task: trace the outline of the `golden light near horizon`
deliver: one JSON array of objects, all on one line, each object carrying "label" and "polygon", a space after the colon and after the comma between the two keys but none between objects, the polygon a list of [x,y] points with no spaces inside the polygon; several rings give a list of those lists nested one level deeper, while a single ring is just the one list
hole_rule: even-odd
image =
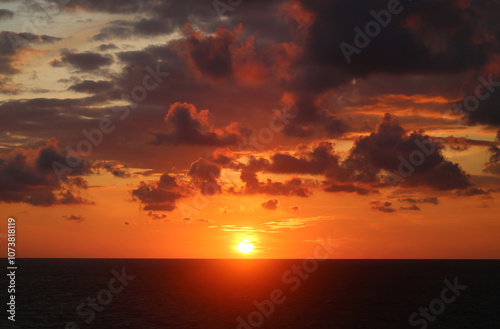
[{"label": "golden light near horizon", "polygon": [[247,253],[249,253],[253,251],[253,247],[254,247],[252,243],[248,240],[242,240],[239,244],[237,248],[239,251],[246,254]]}]

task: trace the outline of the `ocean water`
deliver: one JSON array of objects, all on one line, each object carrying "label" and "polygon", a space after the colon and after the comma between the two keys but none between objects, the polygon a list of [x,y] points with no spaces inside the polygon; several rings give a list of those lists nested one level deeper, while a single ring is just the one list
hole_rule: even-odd
[{"label": "ocean water", "polygon": [[[145,260],[123,259],[18,259],[16,275],[16,322],[7,321],[7,278],[5,274],[0,281],[2,304],[1,328],[91,328],[102,329],[129,328],[139,329],[174,328],[203,328],[214,329],[237,328],[378,329],[427,328],[446,329],[500,329],[500,261],[460,260],[330,260],[319,262],[296,260]],[[418,324],[411,325],[408,320],[413,313],[430,306],[437,314],[429,313],[431,321],[418,314],[414,319]],[[445,280],[460,286],[455,295],[449,288],[444,293],[445,303],[441,292],[447,287]]]}]

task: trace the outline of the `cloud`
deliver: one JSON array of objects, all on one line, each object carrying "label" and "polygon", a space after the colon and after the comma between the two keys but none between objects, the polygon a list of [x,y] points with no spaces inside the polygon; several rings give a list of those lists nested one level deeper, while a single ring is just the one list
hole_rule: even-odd
[{"label": "cloud", "polygon": [[411,210],[420,211],[421,209],[415,204],[414,204],[409,207],[400,207],[400,209],[405,210]]},{"label": "cloud", "polygon": [[153,218],[151,219],[156,220],[165,219],[167,216],[164,214],[160,214],[154,213],[151,211],[150,210],[147,214],[147,216]]},{"label": "cloud", "polygon": [[488,149],[491,153],[491,155],[483,170],[484,172],[491,173],[496,175],[500,175],[500,150],[497,146],[493,146]]},{"label": "cloud", "polygon": [[165,118],[165,122],[171,127],[171,133],[155,132],[152,133],[156,140],[151,143],[155,145],[171,144],[172,145],[182,144],[204,146],[218,146],[237,145],[241,139],[239,132],[234,130],[230,125],[223,130],[214,129],[209,119],[209,110],[203,110],[198,112],[192,104],[178,102],[171,105]]},{"label": "cloud", "polygon": [[113,176],[121,178],[127,178],[132,177],[132,175],[129,171],[127,167],[121,164],[113,162],[107,161],[99,161],[95,163],[94,162],[93,169],[96,170],[99,174],[101,169],[105,170],[107,172],[111,173]]},{"label": "cloud", "polygon": [[82,216],[78,215],[72,215],[68,216],[66,215],[62,217],[66,219],[69,221],[73,221],[79,223],[85,220],[86,219]]},{"label": "cloud", "polygon": [[484,189],[479,187],[471,187],[464,191],[457,191],[457,195],[474,196],[481,195],[488,196],[490,195],[490,191]]},{"label": "cloud", "polygon": [[[315,135],[331,138],[338,138],[352,129],[342,120],[320,105],[323,95],[319,94],[313,95],[308,94],[303,91],[298,92],[293,92],[294,94],[285,106],[292,108],[296,113],[296,117],[291,120],[285,127],[283,131],[285,135],[297,137],[307,137]],[[286,93],[284,98],[289,97]]]},{"label": "cloud", "polygon": [[[467,174],[461,169],[459,165],[446,160],[441,153],[441,146],[433,142],[430,136],[424,135],[422,131],[409,134],[400,126],[395,116],[390,114],[385,114],[377,128],[377,131],[357,140],[348,157],[343,164],[351,173],[351,180],[360,182],[373,183],[380,182],[382,170],[398,176],[400,184],[404,186],[423,186],[439,190],[465,189],[472,185]],[[413,157],[413,161],[419,165],[411,165],[409,157]]]},{"label": "cloud", "polygon": [[233,75],[232,64],[232,60],[230,48],[236,39],[232,32],[226,29],[217,29],[215,36],[205,36],[200,32],[191,32],[186,39],[186,45],[190,61],[195,69],[203,76],[216,79],[229,77]]},{"label": "cloud", "polygon": [[103,41],[111,39],[126,39],[131,37],[132,31],[132,27],[129,21],[123,20],[115,20],[108,23],[108,26],[101,28],[100,32],[92,37],[91,40],[96,41]]},{"label": "cloud", "polygon": [[379,191],[375,189],[370,189],[357,186],[353,184],[332,184],[323,189],[325,190],[323,191],[330,192],[343,192],[356,193],[359,195],[366,195],[379,193]]},{"label": "cloud", "polygon": [[407,202],[415,204],[429,203],[431,204],[438,205],[439,203],[439,199],[436,197],[427,197],[425,198],[416,199],[414,198],[408,198],[400,199],[397,201],[403,202]]},{"label": "cloud", "polygon": [[105,92],[113,88],[113,83],[110,81],[99,81],[85,80],[83,81],[70,86],[68,89],[78,92],[94,94],[99,94],[97,93]]},{"label": "cloud", "polygon": [[257,158],[251,157],[249,162],[246,165],[240,164],[240,178],[245,184],[241,191],[237,191],[232,188],[229,189],[230,192],[248,194],[259,194],[280,195],[289,196],[293,195],[303,197],[309,197],[312,193],[301,178],[295,177],[290,178],[284,182],[276,182],[268,179],[264,182],[259,181],[257,173],[264,170],[269,167],[270,163],[269,160],[262,158]]},{"label": "cloud", "polygon": [[62,164],[66,163],[66,153],[58,151],[56,139],[50,139],[46,145],[35,149],[18,149],[10,154],[5,158],[0,158],[0,202],[13,203],[26,203],[37,206],[49,206],[59,204],[92,204],[78,195],[77,189],[85,189],[87,184],[83,178],[70,177],[79,175],[92,174],[91,165],[87,162],[83,161],[70,172],[64,169],[56,168],[63,181],[60,181],[53,166],[54,161]]},{"label": "cloud", "polygon": [[216,194],[220,192],[221,188],[217,182],[220,177],[221,173],[221,168],[215,164],[211,163],[205,159],[200,159],[192,164],[189,171],[189,175],[193,177],[196,182],[199,186],[202,193],[208,195],[212,195]]},{"label": "cloud", "polygon": [[179,185],[177,180],[174,176],[170,176],[167,172],[160,177],[158,181],[149,183],[141,181],[136,189],[132,190],[131,193],[134,199],[138,199],[140,202],[143,210],[150,211],[173,211],[176,207],[176,200],[177,200],[185,196],[185,191],[182,185]]},{"label": "cloud", "polygon": [[102,51],[102,52],[110,50],[118,49],[118,48],[115,44],[111,43],[107,43],[109,44],[102,44],[98,46],[98,50]]},{"label": "cloud", "polygon": [[468,121],[472,124],[483,124],[495,126],[500,126],[500,111],[497,110],[500,106],[500,75],[494,75],[490,74],[488,78],[483,78],[488,86],[483,88],[480,92],[482,98],[487,98],[479,101],[477,97],[475,102],[471,101],[469,96],[457,103],[468,116]]},{"label": "cloud", "polygon": [[116,4],[116,2],[109,0],[103,1],[103,4],[96,4],[89,1],[72,0],[69,4],[64,6],[67,10],[78,9],[116,14],[140,14],[132,19],[126,20],[115,20],[110,22],[95,35],[90,39],[95,40],[120,39],[127,39],[137,37],[152,37],[171,33],[182,30],[184,24],[189,22],[199,25],[203,25],[207,28],[211,29],[219,22],[211,4],[200,3],[199,1],[187,1],[181,2],[140,0],[133,3],[124,3]]},{"label": "cloud", "polygon": [[21,70],[15,63],[19,62],[19,57],[22,53],[30,50],[32,45],[43,44],[50,44],[63,39],[61,38],[45,35],[37,35],[29,33],[18,33],[6,31],[0,31],[0,74],[10,75],[19,73]]},{"label": "cloud", "polygon": [[296,74],[286,83],[287,94],[291,96],[292,104],[297,109],[298,117],[284,130],[288,135],[302,137],[322,131],[332,137],[338,137],[351,129],[346,122],[322,107],[322,101],[336,88],[343,86],[357,78],[364,79],[376,75],[390,76],[451,74],[460,73],[468,70],[479,69],[489,61],[496,45],[493,39],[477,21],[475,4],[468,6],[459,6],[455,0],[444,0],[437,4],[431,0],[426,0],[401,4],[402,12],[391,16],[391,22],[373,37],[366,36],[357,38],[365,45],[359,45],[355,53],[349,55],[348,62],[341,46],[347,44],[355,48],[356,26],[364,31],[367,23],[375,20],[369,12],[387,9],[387,0],[368,1],[356,0],[345,3],[341,1],[315,1],[299,0],[282,6],[281,13],[291,25],[305,45],[299,57],[292,65],[291,70]]},{"label": "cloud", "polygon": [[[467,69],[478,68],[487,62],[488,52],[493,46],[475,19],[473,6],[461,6],[452,0],[445,0],[438,3],[431,0],[424,0],[417,3],[406,3],[400,5],[401,14],[392,15],[390,24],[382,29],[380,33],[369,41],[359,54],[353,54],[351,63],[347,64],[346,57],[339,46],[343,41],[355,47],[354,40],[356,32],[352,29],[357,26],[364,31],[365,24],[374,19],[369,14],[371,10],[378,11],[387,8],[387,1],[383,0],[370,1],[356,0],[345,3],[337,1],[312,1],[301,0],[300,5],[308,12],[316,17],[308,32],[308,55],[310,60],[327,67],[335,67],[353,76],[364,76],[378,72],[382,72],[394,74],[419,73],[459,72]],[[335,83],[330,78],[325,84]]]},{"label": "cloud", "polygon": [[76,69],[80,72],[90,72],[95,71],[103,67],[111,65],[114,61],[111,55],[104,55],[88,51],[82,53],[72,52],[66,49],[64,49],[61,53],[60,59],[55,58],[49,62],[54,67],[60,67],[69,65]]},{"label": "cloud", "polygon": [[215,223],[215,221],[207,218],[201,218],[194,220],[190,218],[184,218],[183,221],[188,224],[195,223]]},{"label": "cloud", "polygon": [[4,20],[8,20],[13,18],[14,17],[14,13],[12,11],[5,9],[0,9],[0,21]]},{"label": "cloud", "polygon": [[391,213],[396,211],[396,209],[392,208],[392,204],[393,203],[389,202],[371,201],[370,204],[372,205],[372,209],[383,212]]},{"label": "cloud", "polygon": [[305,185],[301,178],[291,178],[284,182],[274,182],[268,178],[265,182],[260,182],[248,177],[242,178],[245,183],[244,194],[261,194],[276,195],[293,196],[293,195],[306,198],[312,195],[312,192]]},{"label": "cloud", "polygon": [[267,201],[262,203],[261,206],[266,209],[271,210],[276,210],[278,207],[278,200],[276,199],[271,199]]},{"label": "cloud", "polygon": [[266,171],[274,173],[285,173],[308,174],[318,175],[319,174],[326,174],[335,175],[340,171],[339,156],[333,153],[333,143],[321,142],[311,150],[304,150],[304,146],[300,146],[302,149],[302,153],[295,157],[289,154],[277,153],[271,156],[271,163],[266,170]]}]

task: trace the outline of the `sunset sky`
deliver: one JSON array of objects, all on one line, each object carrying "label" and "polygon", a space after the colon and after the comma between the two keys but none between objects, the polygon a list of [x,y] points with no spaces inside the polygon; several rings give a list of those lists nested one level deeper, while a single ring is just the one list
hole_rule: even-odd
[{"label": "sunset sky", "polygon": [[[500,0],[341,1],[159,0],[94,0],[22,1],[0,0],[0,205],[2,249],[6,244],[7,217],[16,218],[18,257],[213,258],[312,258],[317,245],[333,248],[332,258],[500,258],[500,226],[498,198],[500,191]],[[236,247],[244,239],[254,245],[253,251],[243,255]]]}]

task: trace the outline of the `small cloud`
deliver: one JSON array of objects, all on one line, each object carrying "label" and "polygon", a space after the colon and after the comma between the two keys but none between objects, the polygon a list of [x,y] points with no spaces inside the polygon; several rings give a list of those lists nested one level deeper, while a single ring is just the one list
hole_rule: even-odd
[{"label": "small cloud", "polygon": [[147,215],[149,217],[153,219],[154,220],[165,219],[167,216],[164,214],[158,214],[154,213],[151,211],[149,211]]},{"label": "small cloud", "polygon": [[292,206],[294,207],[289,208],[294,211],[298,211],[299,209],[299,207],[297,206]]},{"label": "small cloud", "polygon": [[85,220],[86,219],[82,216],[73,215],[67,216],[66,215],[62,217],[70,221],[74,221],[79,223]]},{"label": "small cloud", "polygon": [[277,209],[278,201],[277,199],[272,199],[262,203],[261,206],[266,209],[271,210],[275,210]]},{"label": "small cloud", "polygon": [[464,195],[465,196],[473,196],[482,195],[486,197],[487,197],[490,195],[490,191],[486,190],[482,188],[476,187],[471,187],[464,191],[457,191],[457,195],[460,196]]},{"label": "small cloud", "polygon": [[414,204],[409,207],[399,207],[403,210],[411,210],[420,211],[421,209],[415,204]]},{"label": "small cloud", "polygon": [[394,212],[397,210],[393,208],[392,207],[392,203],[390,202],[383,202],[383,203],[379,201],[371,201],[372,209],[377,210],[383,212],[388,212],[386,213]]},{"label": "small cloud", "polygon": [[438,205],[439,203],[439,201],[437,197],[425,197],[427,198],[422,198],[418,199],[412,198],[399,199],[400,202],[407,202],[415,204],[429,203],[431,204]]},{"label": "small cloud", "polygon": [[216,222],[212,220],[207,218],[199,218],[201,219],[197,219],[196,222],[205,223],[214,223]]}]

